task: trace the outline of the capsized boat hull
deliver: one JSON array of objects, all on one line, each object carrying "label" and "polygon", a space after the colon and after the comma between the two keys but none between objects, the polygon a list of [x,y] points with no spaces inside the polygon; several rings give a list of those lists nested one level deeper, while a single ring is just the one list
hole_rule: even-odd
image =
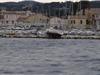
[{"label": "capsized boat hull", "polygon": [[62,35],[58,33],[50,32],[45,33],[47,34],[47,38],[54,39],[60,39]]}]

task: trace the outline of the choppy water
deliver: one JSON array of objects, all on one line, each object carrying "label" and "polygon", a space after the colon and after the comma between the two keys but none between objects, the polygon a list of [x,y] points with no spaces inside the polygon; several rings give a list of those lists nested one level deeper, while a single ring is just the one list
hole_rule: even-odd
[{"label": "choppy water", "polygon": [[2,38],[1,40],[0,38],[0,75],[8,74],[10,75],[14,74],[15,75],[21,74],[19,75],[100,75],[100,40],[75,40],[69,39],[71,40],[63,39],[59,40],[47,39],[28,39],[30,38],[22,39],[12,39],[5,38],[7,39]]}]

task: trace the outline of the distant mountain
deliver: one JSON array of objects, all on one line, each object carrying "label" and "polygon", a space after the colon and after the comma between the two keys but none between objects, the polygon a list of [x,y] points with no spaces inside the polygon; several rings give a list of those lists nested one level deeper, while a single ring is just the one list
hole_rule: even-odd
[{"label": "distant mountain", "polygon": [[[0,7],[1,9],[4,8],[7,10],[15,10],[20,11],[25,10],[23,11],[30,10],[34,12],[41,13],[42,13],[46,15],[47,15],[56,16],[54,15],[59,16],[65,16],[67,14],[71,14],[72,7],[71,6],[72,2],[66,2],[62,3],[64,2],[60,3],[58,2],[46,3],[41,3],[34,1],[24,1],[20,2],[10,2],[0,3]],[[100,1],[93,1],[89,3],[91,8],[100,8]],[[73,4],[74,9],[73,7],[74,10],[74,14],[76,11],[77,8],[78,10],[77,6],[78,8],[77,4],[78,6],[78,2],[74,3]]]}]

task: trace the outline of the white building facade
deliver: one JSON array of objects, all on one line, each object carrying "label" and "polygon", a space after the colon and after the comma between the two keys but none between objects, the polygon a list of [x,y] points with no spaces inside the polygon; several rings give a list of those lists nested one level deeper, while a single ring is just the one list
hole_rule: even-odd
[{"label": "white building facade", "polygon": [[68,20],[67,19],[63,19],[56,17],[54,17],[50,19],[49,23],[50,27],[54,27],[58,29],[66,30],[68,26]]}]

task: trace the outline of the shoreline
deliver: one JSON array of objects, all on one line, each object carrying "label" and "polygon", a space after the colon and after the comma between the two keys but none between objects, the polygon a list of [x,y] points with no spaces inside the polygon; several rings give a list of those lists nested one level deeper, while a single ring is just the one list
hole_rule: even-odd
[{"label": "shoreline", "polygon": [[67,37],[63,37],[63,39],[100,39],[100,36],[65,36]]},{"label": "shoreline", "polygon": [[[59,39],[100,39],[100,36],[76,36],[76,35],[72,35],[70,36],[68,35],[68,36],[62,36],[62,38]],[[28,37],[28,36],[27,37],[20,37],[20,36],[17,36],[17,37],[16,36],[9,36],[9,37],[4,36],[4,37],[0,37],[0,38],[19,38],[20,39],[20,38],[40,38],[40,39],[51,39],[51,38],[47,38],[47,37],[37,37],[36,35],[35,37]],[[56,37],[55,39],[57,39]],[[52,38],[53,39],[53,38]]]}]

